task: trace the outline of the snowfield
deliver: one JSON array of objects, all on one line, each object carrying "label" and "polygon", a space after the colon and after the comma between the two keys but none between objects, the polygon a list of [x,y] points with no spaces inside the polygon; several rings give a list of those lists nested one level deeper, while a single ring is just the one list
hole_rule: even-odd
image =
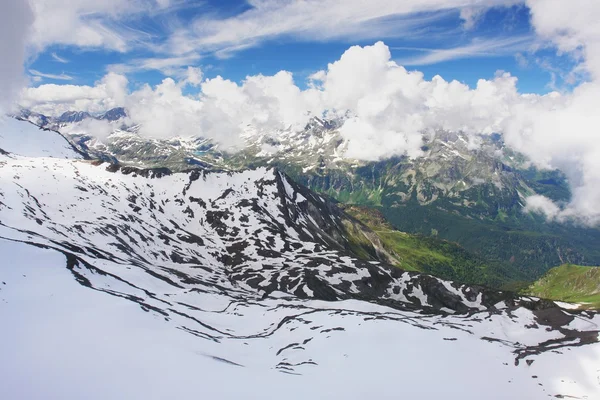
[{"label": "snowfield", "polygon": [[[123,399],[208,398],[213,399],[328,398],[495,399],[600,398],[600,317],[595,313],[570,310],[542,301],[453,283],[357,259],[344,247],[343,215],[325,200],[294,183],[278,171],[263,169],[232,174],[195,171],[175,175],[163,170],[139,170],[80,160],[78,154],[55,146],[57,133],[39,130],[40,138],[33,147],[49,142],[42,152],[6,145],[19,142],[12,138],[0,143],[7,154],[0,154],[0,343],[3,399]],[[22,120],[0,127],[0,138],[20,135]]]},{"label": "snowfield", "polygon": [[451,317],[422,316],[352,300],[331,303],[311,300],[302,301],[284,295],[259,302],[233,302],[225,296],[187,293],[170,293],[206,310],[194,314],[213,327],[228,332],[217,341],[189,333],[181,327],[199,328],[197,323],[142,310],[136,303],[89,289],[77,283],[65,265],[65,257],[58,252],[2,240],[0,246],[4,260],[0,268],[0,317],[5,328],[0,333],[0,350],[3,355],[0,370],[3,381],[3,397],[9,399],[152,399],[201,397],[219,399],[310,398],[357,398],[483,399],[543,399],[563,392],[575,397],[593,399],[599,395],[600,346],[575,347],[534,357],[534,364],[514,366],[513,346],[479,340],[483,336],[495,335],[511,340],[544,338],[545,332],[527,334],[521,326],[531,315],[515,320],[500,315],[481,323],[483,316]]},{"label": "snowfield", "polygon": [[12,153],[24,156],[35,157],[51,157],[58,158],[79,159],[83,157],[75,150],[67,140],[58,133],[42,129],[32,123],[11,118],[0,116],[0,149]]}]

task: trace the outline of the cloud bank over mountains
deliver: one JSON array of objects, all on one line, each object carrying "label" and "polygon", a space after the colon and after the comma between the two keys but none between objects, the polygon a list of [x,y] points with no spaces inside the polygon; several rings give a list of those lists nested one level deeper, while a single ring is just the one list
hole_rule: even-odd
[{"label": "cloud bank over mountains", "polygon": [[[395,155],[421,156],[422,133],[432,133],[437,129],[461,131],[474,135],[501,132],[507,144],[530,157],[536,165],[547,168],[559,168],[567,173],[574,194],[570,204],[556,204],[539,196],[528,199],[528,209],[543,212],[551,219],[562,220],[573,217],[590,224],[600,223],[600,118],[597,111],[600,82],[600,3],[590,0],[572,0],[566,13],[563,0],[491,1],[487,2],[442,0],[399,2],[377,1],[363,14],[358,13],[358,2],[310,1],[300,3],[254,0],[251,10],[230,18],[196,20],[189,30],[174,30],[168,41],[172,54],[184,59],[200,49],[232,52],[278,35],[327,36],[352,35],[385,16],[403,17],[416,27],[417,13],[461,9],[465,30],[477,23],[477,18],[490,7],[524,4],[530,9],[532,26],[539,41],[572,58],[578,65],[571,72],[574,81],[584,79],[572,92],[541,95],[518,93],[516,77],[500,70],[493,79],[480,79],[475,88],[437,76],[428,81],[420,71],[410,71],[393,61],[389,48],[381,41],[369,46],[352,46],[336,61],[311,76],[307,85],[298,85],[290,72],[283,71],[271,76],[253,75],[238,83],[222,77],[203,79],[200,69],[191,67],[153,87],[144,85],[131,91],[126,75],[110,72],[93,86],[45,85],[23,90],[20,101],[22,106],[47,114],[59,114],[68,110],[99,112],[115,106],[126,106],[132,122],[141,124],[140,134],[152,137],[188,136],[197,135],[210,138],[233,150],[242,143],[241,136],[248,125],[270,132],[289,128],[301,130],[311,116],[346,117],[341,133],[348,142],[347,157],[369,160],[376,160]],[[165,12],[177,4],[167,1],[129,3],[111,0],[111,4],[124,13],[110,13],[113,23],[118,15],[136,15],[142,11]],[[315,15],[316,9],[328,10],[329,20],[335,20],[342,14],[349,23],[346,32],[334,24],[321,32],[323,24],[306,21],[302,15]],[[122,41],[90,35],[82,45],[103,45],[125,50],[132,41],[114,32]],[[35,19],[33,42],[38,47],[46,43],[37,36],[44,29]],[[33,9],[38,12],[42,3],[49,7],[50,1],[35,0]],[[79,8],[88,10],[93,4],[82,0],[77,2]],[[275,24],[274,15],[288,15]],[[390,29],[389,24],[379,24],[380,30]],[[99,132],[107,132],[104,127],[93,127]]]},{"label": "cloud bank over mountains", "polygon": [[190,69],[187,76],[177,81],[169,77],[154,87],[146,85],[132,92],[128,91],[127,77],[111,72],[94,86],[46,85],[26,89],[21,100],[23,106],[42,113],[54,115],[73,109],[97,113],[121,104],[128,109],[132,122],[141,124],[141,135],[157,138],[198,135],[211,138],[227,147],[235,147],[248,124],[267,132],[288,129],[302,129],[313,115],[331,118],[347,117],[340,131],[349,143],[347,156],[364,160],[376,160],[395,155],[407,154],[412,157],[421,156],[422,134],[439,129],[489,134],[503,130],[517,105],[527,105],[542,102],[558,103],[562,98],[557,92],[546,96],[520,95],[516,87],[516,78],[507,73],[500,73],[492,80],[480,80],[474,89],[456,81],[448,82],[439,76],[427,81],[421,72],[408,70],[393,61],[388,47],[382,41],[370,46],[353,46],[325,70],[317,72],[310,76],[307,90],[297,86],[290,72],[282,71],[272,76],[257,75],[248,77],[240,84],[221,77],[200,80],[198,70]]}]

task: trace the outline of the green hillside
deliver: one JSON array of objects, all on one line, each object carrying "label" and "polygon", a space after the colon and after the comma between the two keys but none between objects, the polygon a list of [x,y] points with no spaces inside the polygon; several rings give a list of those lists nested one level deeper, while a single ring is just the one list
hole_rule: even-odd
[{"label": "green hillside", "polygon": [[[551,268],[563,262],[578,264],[600,264],[600,258],[600,229],[585,228],[571,223],[549,223],[543,216],[523,213],[521,193],[541,193],[557,201],[569,201],[569,191],[565,178],[557,171],[515,170],[507,172],[505,167],[496,165],[499,174],[504,180],[501,186],[490,183],[477,184],[467,189],[454,186],[445,191],[433,187],[430,181],[417,174],[406,179],[401,177],[414,170],[409,162],[403,159],[396,159],[378,162],[352,169],[325,169],[318,174],[304,174],[293,165],[279,165],[282,169],[300,183],[316,191],[329,195],[342,203],[377,208],[397,230],[422,237],[441,239],[456,243],[472,254],[484,260],[485,264],[497,266],[503,271],[510,271],[510,277],[504,281],[519,280],[530,282],[539,278]],[[467,172],[458,171],[449,181],[460,180]],[[476,175],[482,175],[486,163],[482,161],[476,170]],[[440,171],[453,170],[450,166],[445,166]]]},{"label": "green hillside", "polygon": [[600,267],[587,267],[567,264],[551,269],[551,270],[527,289],[526,293],[535,296],[548,299],[574,303],[582,303],[584,308],[589,308],[600,309]]},{"label": "green hillside", "polygon": [[[423,272],[442,278],[467,283],[478,284],[495,287],[503,287],[509,282],[515,282],[524,278],[513,271],[507,271],[500,267],[489,263],[480,257],[471,253],[456,243],[422,235],[410,234],[396,230],[387,221],[378,209],[347,205],[343,207],[345,212],[369,227],[377,237],[381,249],[385,252],[389,262],[396,266],[405,270]],[[375,242],[371,237],[369,242]],[[355,242],[360,240],[354,237]]]}]

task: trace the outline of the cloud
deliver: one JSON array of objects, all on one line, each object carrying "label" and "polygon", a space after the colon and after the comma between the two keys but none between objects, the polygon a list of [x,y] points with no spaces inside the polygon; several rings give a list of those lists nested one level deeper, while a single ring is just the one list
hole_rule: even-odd
[{"label": "cloud", "polygon": [[[465,27],[472,26],[488,8],[513,5],[525,0],[487,0],[483,6],[481,0],[373,0],[366,4],[360,0],[310,0],[306,1],[250,0],[246,11],[225,17],[219,12],[211,12],[206,3],[183,0],[31,0],[35,19],[30,45],[38,52],[54,44],[89,48],[98,48],[127,53],[133,49],[150,51],[156,59],[180,57],[209,53],[225,58],[241,50],[258,45],[268,40],[292,37],[296,40],[368,39],[392,37],[430,37],[435,34],[428,27],[444,18],[463,18]],[[207,10],[200,13],[186,13],[185,20],[181,20],[179,10],[203,7]],[[145,68],[143,60],[125,64],[122,68]],[[61,63],[63,58],[53,53],[54,60]],[[113,71],[122,73],[127,71],[114,69]],[[441,28],[436,34],[445,34]]]},{"label": "cloud", "polygon": [[341,131],[348,142],[348,157],[370,160],[376,160],[394,155],[405,154],[415,157],[421,155],[422,133],[434,134],[437,128],[476,134],[499,132],[509,114],[511,104],[529,100],[519,94],[516,87],[517,80],[509,74],[501,73],[492,80],[479,80],[475,89],[456,81],[448,82],[438,75],[428,81],[419,71],[409,71],[391,60],[391,55],[387,46],[380,42],[372,46],[350,48],[339,60],[329,65],[327,70],[319,72],[313,79],[319,78],[317,84],[323,101],[321,107],[331,115],[341,116],[349,113],[353,117],[342,126]]},{"label": "cloud", "polygon": [[183,95],[182,86],[177,84],[173,79],[168,78],[154,88],[147,85],[129,95],[124,104],[127,108],[129,116],[133,122],[141,124],[139,134],[153,138],[163,138],[171,136],[192,136],[200,134],[203,119],[202,110],[202,104],[193,98]]},{"label": "cloud", "polygon": [[301,129],[308,120],[307,113],[298,110],[307,110],[313,105],[309,99],[309,92],[303,92],[294,84],[291,73],[282,71],[273,76],[249,76],[241,85],[219,77],[203,81],[198,88],[198,94],[183,95],[184,85],[196,86],[201,76],[200,70],[190,69],[187,77],[178,82],[168,78],[154,88],[147,85],[129,95],[125,103],[131,119],[140,125],[140,134],[156,138],[175,136],[201,136],[213,139],[225,149],[235,149],[243,144],[242,136],[250,126],[256,130],[271,134],[279,130],[288,128]]},{"label": "cloud", "polygon": [[464,21],[463,25],[466,30],[473,29],[477,24],[485,12],[487,8],[479,6],[475,6],[471,7],[466,7],[460,10],[460,18]]},{"label": "cloud", "polygon": [[[369,160],[376,160],[394,155],[405,154],[415,157],[421,155],[422,134],[440,129],[460,130],[475,133],[490,133],[498,131],[509,112],[510,104],[515,103],[521,98],[516,89],[516,78],[502,73],[492,80],[480,80],[474,89],[456,81],[448,82],[437,76],[428,82],[419,71],[409,71],[391,60],[390,49],[380,41],[371,46],[353,46],[344,53],[339,60],[328,65],[327,69],[313,74],[308,89],[302,90],[296,84],[291,73],[282,71],[272,76],[257,75],[248,77],[240,84],[218,77],[202,81],[200,69],[189,68],[178,81],[168,78],[155,87],[147,85],[132,93],[126,93],[126,78],[116,74],[108,75],[94,87],[43,85],[25,91],[22,104],[37,111],[58,114],[70,109],[79,109],[96,112],[108,106],[123,105],[127,107],[133,122],[141,124],[141,133],[151,137],[166,137],[176,135],[198,135],[212,138],[227,147],[238,145],[249,126],[261,132],[271,134],[284,129],[302,129],[312,115],[332,117],[348,117],[340,131],[348,143],[347,157]],[[121,101],[112,98],[107,89],[107,81],[124,82],[111,92],[120,94]]]},{"label": "cloud", "polygon": [[74,77],[61,73],[60,75],[54,74],[43,73],[39,71],[32,69],[28,69],[29,73],[34,76],[42,78],[47,78],[57,80],[72,80],[73,78]]},{"label": "cloud", "polygon": [[111,108],[123,105],[127,94],[127,88],[128,82],[126,77],[113,73],[109,73],[94,86],[89,86],[46,84],[33,88],[24,89],[21,94],[20,105],[47,115],[58,115],[70,110],[84,110],[92,113],[105,111]]},{"label": "cloud", "polygon": [[531,212],[545,215],[549,220],[553,220],[557,218],[561,212],[561,210],[553,201],[546,197],[541,195],[535,195],[529,196],[526,200],[526,204],[523,210],[525,212]]},{"label": "cloud", "polygon": [[58,55],[54,52],[52,52],[51,55],[52,59],[57,62],[62,63],[64,64],[69,63],[69,60]]},{"label": "cloud", "polygon": [[0,6],[0,92],[0,115],[12,108],[13,102],[20,90],[25,84],[25,79],[23,73],[23,64],[26,56],[25,49],[33,20],[33,13],[27,1],[1,1]]},{"label": "cloud", "polygon": [[592,0],[574,0],[569,3],[569,10],[565,13],[564,2],[557,0],[526,0],[531,12],[531,20],[536,32],[540,37],[545,38],[557,46],[560,51],[571,53],[574,57],[583,61],[585,68],[597,78],[600,78],[600,27],[593,21],[598,21],[600,17],[600,4]]},{"label": "cloud", "polygon": [[52,45],[69,45],[86,48],[100,48],[123,52],[148,39],[148,34],[136,28],[136,20],[142,16],[169,11],[170,2],[165,0],[49,0],[30,0],[35,16],[32,35],[30,43],[36,51],[40,51]]},{"label": "cloud", "polygon": [[65,127],[61,129],[62,133],[89,135],[95,137],[101,141],[108,137],[113,132],[120,127],[121,121],[111,121],[91,119],[85,119],[77,123]]},{"label": "cloud", "polygon": [[294,1],[250,0],[250,9],[236,15],[224,18],[217,15],[203,15],[193,21],[189,28],[184,24],[178,24],[162,47],[163,51],[178,55],[186,54],[193,51],[214,52],[226,57],[236,51],[256,46],[266,41],[282,37],[293,37],[297,40],[320,40],[343,39],[350,40],[395,37],[431,37],[434,33],[428,28],[434,23],[450,16],[461,16],[466,20],[475,20],[475,14],[468,15],[468,11],[461,12],[464,8],[477,9],[478,16],[490,7],[513,5],[520,0],[488,0],[483,7],[480,0],[405,0],[401,1],[379,0],[372,0],[366,3],[361,0],[326,0]]},{"label": "cloud", "polygon": [[520,68],[528,68],[529,66],[529,61],[527,57],[522,53],[521,52],[517,52],[514,56],[516,61]]},{"label": "cloud", "polygon": [[202,82],[203,74],[200,68],[196,67],[193,67],[189,66],[185,72],[185,82],[187,85],[194,86],[199,86]]},{"label": "cloud", "polygon": [[198,62],[201,58],[199,54],[193,53],[185,56],[173,57],[153,57],[134,59],[124,64],[117,64],[109,65],[107,69],[112,72],[120,74],[125,74],[133,72],[152,70],[157,70],[168,76],[174,76],[176,77],[184,75],[187,71],[187,67]]},{"label": "cloud", "polygon": [[484,57],[495,57],[509,55],[513,55],[517,52],[526,50],[532,45],[534,38],[528,35],[512,37],[474,40],[471,44],[447,49],[438,49],[407,47],[394,47],[391,49],[418,51],[428,53],[422,56],[397,60],[398,63],[407,66],[417,66],[428,65],[458,59]]},{"label": "cloud", "polygon": [[558,96],[550,102],[540,101],[512,106],[510,117],[505,122],[502,130],[506,143],[529,156],[537,165],[561,169],[567,174],[573,193],[572,200],[558,215],[548,214],[552,218],[557,217],[564,218],[575,217],[586,223],[595,224],[600,223],[600,146],[598,130],[600,119],[594,105],[600,90],[598,83],[588,82],[577,87],[572,93]]},{"label": "cloud", "polygon": [[560,95],[556,94],[552,100],[544,99],[524,104],[514,104],[502,130],[507,144],[523,152],[539,165],[562,169],[568,176],[573,195],[570,203],[561,208],[535,196],[531,201],[536,209],[545,213],[549,218],[562,220],[574,218],[585,223],[596,225],[600,223],[600,119],[596,105],[600,90],[600,28],[597,23],[600,18],[600,3],[586,0],[574,0],[569,3],[569,12],[564,12],[564,2],[553,0],[528,0],[527,4],[530,8],[533,26],[537,34],[554,45],[559,52],[566,53],[579,62],[575,69],[579,72],[588,74],[590,80],[581,84],[570,93]]}]

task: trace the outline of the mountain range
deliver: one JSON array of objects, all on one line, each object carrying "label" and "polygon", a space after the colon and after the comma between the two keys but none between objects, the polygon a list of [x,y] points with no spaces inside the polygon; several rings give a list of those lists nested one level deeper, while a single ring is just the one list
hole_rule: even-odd
[{"label": "mountain range", "polygon": [[198,167],[208,170],[235,171],[258,167],[275,167],[289,175],[293,180],[342,203],[378,209],[391,224],[400,231],[455,242],[483,261],[489,268],[500,272],[492,279],[477,282],[501,288],[513,288],[538,278],[551,268],[561,264],[600,265],[600,230],[571,222],[559,223],[549,222],[542,216],[524,211],[525,198],[534,194],[541,194],[559,203],[567,203],[571,197],[568,180],[560,170],[544,170],[534,167],[525,156],[507,147],[499,135],[481,135],[475,140],[461,133],[441,131],[424,135],[423,156],[412,159],[405,156],[370,162],[345,158],[348,143],[339,130],[343,120],[324,120],[314,116],[301,132],[290,129],[266,133],[248,125],[243,136],[245,145],[236,151],[221,151],[219,145],[202,137],[158,139],[147,138],[139,134],[139,126],[130,123],[123,108],[116,108],[94,118],[112,117],[113,133],[100,139],[87,133],[81,122],[65,122],[72,115],[83,116],[83,112],[67,114],[54,119],[23,110],[20,116],[41,126],[60,131],[79,149],[92,157],[115,163],[143,168],[164,167],[176,172]]},{"label": "mountain range", "polygon": [[[0,317],[7,328],[2,330],[0,372],[9,378],[2,388],[9,398],[66,397],[106,398],[207,396],[211,398],[318,397],[391,397],[480,399],[597,397],[600,393],[598,359],[599,314],[572,305],[473,284],[452,280],[462,270],[503,271],[503,266],[485,265],[486,259],[436,235],[421,236],[403,232],[386,220],[386,197],[401,207],[403,191],[392,197],[382,190],[379,208],[364,208],[374,197],[344,205],[330,195],[335,189],[316,192],[291,177],[296,165],[290,161],[288,169],[271,154],[243,164],[241,154],[224,156],[211,144],[203,142],[208,152],[194,159],[209,166],[187,162],[176,169],[160,166],[142,155],[136,167],[115,153],[95,154],[100,143],[41,128],[26,120],[8,119],[0,124],[0,248],[6,259],[0,266]],[[499,177],[490,183],[501,192],[532,188],[508,179],[519,174],[498,164]],[[423,180],[412,184],[411,196],[422,208],[442,200],[422,195]],[[475,218],[480,209],[466,205],[463,218]],[[331,174],[338,161],[330,159],[321,170]],[[443,182],[448,176],[441,168],[430,182]],[[108,142],[121,136],[136,137],[133,131],[117,131]],[[345,162],[340,165],[350,171],[369,167]],[[325,128],[321,136],[337,135],[335,128]],[[189,154],[184,144],[177,150]],[[26,384],[35,375],[36,385]]]}]

